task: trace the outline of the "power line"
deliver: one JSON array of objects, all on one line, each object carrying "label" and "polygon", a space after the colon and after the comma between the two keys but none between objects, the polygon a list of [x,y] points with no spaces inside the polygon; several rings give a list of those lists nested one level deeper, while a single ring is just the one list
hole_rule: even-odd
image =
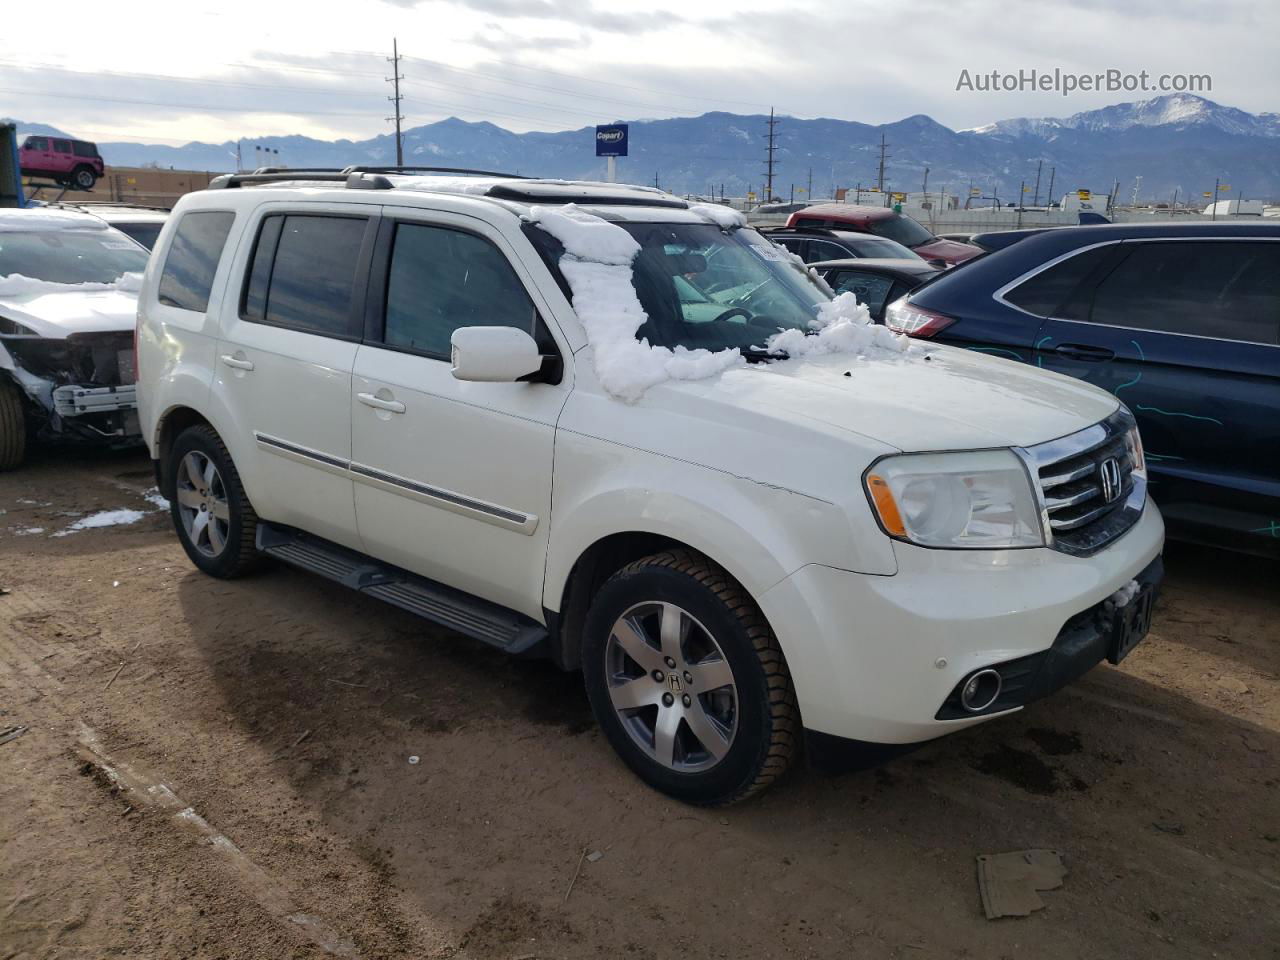
[{"label": "power line", "polygon": [[393,58],[386,58],[392,63],[393,75],[389,82],[394,82],[394,96],[387,98],[394,103],[395,113],[394,118],[395,128],[396,166],[403,166],[403,151],[402,118],[401,104],[403,97],[400,92],[400,81],[405,78],[400,74],[400,62],[402,58],[398,53],[398,40],[393,37]]}]

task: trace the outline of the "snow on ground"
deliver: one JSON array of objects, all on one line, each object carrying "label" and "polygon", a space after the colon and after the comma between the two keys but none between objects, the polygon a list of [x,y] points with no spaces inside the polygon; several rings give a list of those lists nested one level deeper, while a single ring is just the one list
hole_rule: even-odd
[{"label": "snow on ground", "polygon": [[142,273],[128,272],[112,283],[65,283],[36,279],[20,274],[12,274],[0,276],[0,297],[9,297],[74,292],[86,293],[95,292],[111,292],[115,291],[136,293],[141,289]]},{"label": "snow on ground", "polygon": [[66,528],[53,534],[52,537],[64,537],[83,530],[136,523],[144,518],[145,514],[141,511],[125,508],[113,510],[101,511],[84,517],[76,521]]}]

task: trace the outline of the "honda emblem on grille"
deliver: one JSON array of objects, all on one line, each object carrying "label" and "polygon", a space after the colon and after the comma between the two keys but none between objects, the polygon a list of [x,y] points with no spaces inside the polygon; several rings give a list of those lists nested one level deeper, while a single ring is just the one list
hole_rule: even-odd
[{"label": "honda emblem on grille", "polygon": [[1098,469],[1101,485],[1101,491],[1103,499],[1106,503],[1110,503],[1117,499],[1121,492],[1122,486],[1120,467],[1117,459],[1112,457],[1104,460],[1100,463]]}]

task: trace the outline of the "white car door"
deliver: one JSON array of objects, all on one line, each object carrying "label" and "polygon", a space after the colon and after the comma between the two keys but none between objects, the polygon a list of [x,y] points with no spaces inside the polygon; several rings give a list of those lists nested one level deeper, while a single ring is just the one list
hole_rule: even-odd
[{"label": "white car door", "polygon": [[349,472],[351,373],[361,334],[369,258],[377,227],[377,206],[272,204],[259,211],[252,248],[240,253],[241,276],[245,278],[238,305],[228,306],[218,347],[213,389],[232,425],[228,442],[254,508],[262,519],[293,526],[353,548],[360,548]]},{"label": "white car door", "polygon": [[[352,465],[358,526],[366,551],[383,560],[541,620],[543,575],[550,516],[554,428],[570,388],[560,371],[562,351],[541,318],[549,314],[527,272],[498,230],[466,215],[385,209],[371,271],[366,341],[357,351],[351,395]],[[451,375],[450,338],[455,328],[480,325],[511,325],[527,330],[538,340],[552,373],[541,382],[493,383],[461,382]]]}]

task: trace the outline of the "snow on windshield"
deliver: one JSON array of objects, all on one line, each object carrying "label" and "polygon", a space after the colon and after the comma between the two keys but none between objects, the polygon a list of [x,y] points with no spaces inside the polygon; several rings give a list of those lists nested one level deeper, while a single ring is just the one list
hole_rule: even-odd
[{"label": "snow on windshield", "polygon": [[0,297],[14,297],[73,292],[81,293],[104,292],[117,292],[136,293],[140,291],[143,274],[139,272],[125,272],[116,281],[108,283],[97,282],[67,283],[37,279],[25,276],[19,273],[0,275]]},{"label": "snow on windshield", "polygon": [[[649,388],[665,380],[703,380],[746,362],[738,347],[717,350],[651,345],[647,339],[637,339],[637,333],[649,318],[638,297],[633,280],[633,264],[643,248],[627,230],[570,204],[560,207],[533,206],[528,219],[557,239],[565,249],[558,265],[572,292],[572,303],[592,347],[597,377],[608,394],[629,403],[639,400]],[[819,305],[807,329],[781,329],[766,339],[762,349],[792,357],[848,352],[864,356],[913,356],[924,352],[923,348],[871,321],[868,309],[849,292]],[[724,207],[709,215],[701,204],[693,210],[724,229],[742,226],[741,214]],[[786,252],[771,246],[780,261],[786,259]]]}]

